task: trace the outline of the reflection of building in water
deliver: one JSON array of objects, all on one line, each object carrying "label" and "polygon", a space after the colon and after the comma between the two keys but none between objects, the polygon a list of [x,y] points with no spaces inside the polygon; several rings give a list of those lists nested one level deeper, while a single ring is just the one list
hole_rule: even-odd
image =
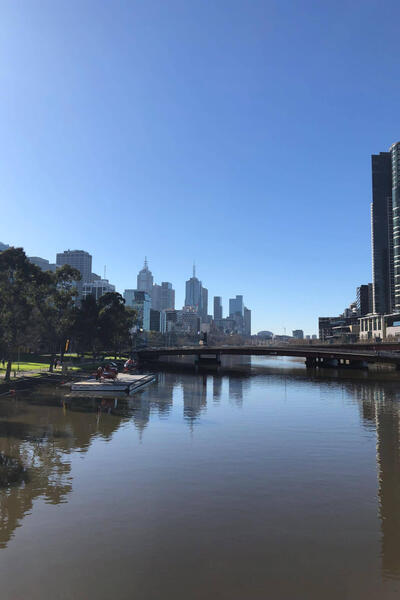
[{"label": "reflection of building in water", "polygon": [[166,418],[170,413],[172,407],[173,401],[173,391],[174,387],[171,381],[168,381],[165,373],[159,373],[157,379],[156,386],[157,384],[157,394],[154,394],[154,383],[153,386],[153,394],[152,392],[153,399],[156,395],[156,406],[160,417]]},{"label": "reflection of building in water", "polygon": [[229,397],[230,401],[236,404],[237,406],[242,407],[243,399],[243,379],[241,378],[229,376]]},{"label": "reflection of building in water", "polygon": [[131,415],[136,429],[138,430],[140,439],[142,439],[142,434],[148,423],[150,418],[150,400],[148,391],[144,391],[132,397],[129,401],[129,406],[131,411]]},{"label": "reflection of building in water", "polygon": [[382,538],[382,570],[384,576],[398,578],[400,574],[400,407],[398,402],[399,390],[378,386],[362,386],[362,402],[363,420],[375,424],[377,441],[378,492],[380,511]]},{"label": "reflection of building in water", "polygon": [[215,404],[219,403],[221,399],[222,389],[222,377],[214,375],[213,378],[213,400]]},{"label": "reflection of building in water", "polygon": [[184,418],[189,422],[191,426],[197,421],[201,413],[205,411],[207,404],[207,375],[187,378],[182,379],[183,398],[184,406]]},{"label": "reflection of building in water", "polygon": [[32,397],[29,403],[21,402],[3,401],[1,406],[0,423],[0,452],[2,456],[12,457],[26,468],[26,473],[21,479],[19,484],[5,485],[5,489],[0,489],[0,548],[5,547],[25,515],[31,511],[35,498],[43,497],[47,503],[58,504],[66,501],[67,496],[72,489],[69,455],[74,450],[86,451],[94,437],[102,436],[107,441],[120,425],[122,419],[113,415],[103,415],[99,418],[95,412],[83,413],[82,409],[74,411],[57,405],[54,396],[49,403]]}]

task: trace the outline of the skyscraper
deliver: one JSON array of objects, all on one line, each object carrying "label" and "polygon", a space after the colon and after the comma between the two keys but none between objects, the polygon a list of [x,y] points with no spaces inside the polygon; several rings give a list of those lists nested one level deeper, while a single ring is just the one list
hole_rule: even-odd
[{"label": "skyscraper", "polygon": [[251,310],[246,307],[244,307],[244,335],[251,336]]},{"label": "skyscraper", "polygon": [[394,287],[393,276],[393,229],[392,206],[392,165],[390,152],[382,152],[378,155],[372,155],[372,197],[371,214],[372,236],[372,260],[373,282],[373,312],[380,314],[392,312]]},{"label": "skyscraper", "polygon": [[172,283],[163,281],[161,285],[155,284],[153,285],[152,296],[152,308],[159,311],[169,309],[175,309],[175,291],[172,287]]},{"label": "skyscraper", "polygon": [[393,254],[394,288],[394,309],[396,312],[400,312],[400,142],[396,142],[390,147],[392,171],[392,199],[393,221]]},{"label": "skyscraper", "polygon": [[79,271],[81,275],[81,280],[75,283],[79,296],[82,296],[83,284],[86,283],[91,282],[92,264],[92,257],[88,252],[81,250],[67,250],[62,253],[57,253],[56,258],[56,266],[62,266],[67,264]]},{"label": "skyscraper", "polygon": [[151,297],[153,286],[153,276],[151,272],[148,267],[147,257],[145,257],[143,269],[138,273],[137,280],[137,290],[147,292]]},{"label": "skyscraper", "polygon": [[208,315],[208,289],[204,287],[201,288],[202,298],[201,315],[204,320],[206,320]]},{"label": "skyscraper", "polygon": [[229,315],[232,316],[238,314],[239,314],[243,317],[244,313],[244,309],[243,296],[241,295],[236,295],[236,298],[232,299],[229,299]]},{"label": "skyscraper", "polygon": [[196,277],[195,270],[195,264],[193,267],[193,275],[190,279],[186,281],[185,306],[190,306],[196,308],[197,312],[201,313],[203,304],[202,285],[201,281]]},{"label": "skyscraper", "polygon": [[215,296],[214,299],[214,311],[213,313],[214,321],[218,321],[222,319],[223,315],[222,304],[222,298],[219,296]]}]

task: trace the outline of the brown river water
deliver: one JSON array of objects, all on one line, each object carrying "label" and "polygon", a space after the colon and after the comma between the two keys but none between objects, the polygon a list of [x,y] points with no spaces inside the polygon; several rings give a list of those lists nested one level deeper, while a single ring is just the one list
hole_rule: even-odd
[{"label": "brown river water", "polygon": [[308,373],[300,361],[256,358],[248,367],[223,374],[159,373],[157,382],[129,398],[68,399],[61,389],[39,387],[32,391],[0,399],[0,552],[1,600],[86,599],[184,600],[199,599],[253,600],[396,599],[400,598],[400,375],[337,370]]}]

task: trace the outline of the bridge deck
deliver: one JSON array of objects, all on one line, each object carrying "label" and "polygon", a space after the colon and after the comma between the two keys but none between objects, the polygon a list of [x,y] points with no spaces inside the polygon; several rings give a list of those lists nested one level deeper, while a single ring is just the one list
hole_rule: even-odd
[{"label": "bridge deck", "polygon": [[389,363],[400,364],[400,353],[393,351],[357,350],[353,348],[349,349],[337,347],[333,348],[328,347],[306,346],[291,346],[286,346],[202,346],[180,347],[150,348],[141,350],[137,352],[139,359],[146,360],[156,359],[161,356],[186,356],[195,355],[199,356],[214,355],[243,355],[266,356],[279,356],[309,358],[340,359],[354,361],[377,362],[385,362]]}]

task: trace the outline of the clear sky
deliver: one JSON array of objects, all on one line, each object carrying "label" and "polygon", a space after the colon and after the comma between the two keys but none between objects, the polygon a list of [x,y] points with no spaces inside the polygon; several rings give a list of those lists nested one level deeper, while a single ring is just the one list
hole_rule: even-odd
[{"label": "clear sky", "polygon": [[337,314],[355,298],[356,285],[371,281],[370,246],[371,154],[383,151],[400,138],[400,81],[399,40],[400,2],[396,0],[290,0],[163,0],[157,1],[3,0],[0,5],[0,105],[1,135],[0,156],[1,200],[0,242],[24,246],[27,253],[54,260],[57,250],[81,248],[92,252],[94,270],[101,274],[106,263],[108,277],[119,291],[136,286],[136,276],[146,254],[157,282],[172,281],[181,307],[184,299],[184,286],[195,258],[199,277],[212,295],[222,295],[225,312],[229,297],[243,293],[246,305],[253,310],[253,331],[303,328],[307,334],[317,332],[317,317]]}]

